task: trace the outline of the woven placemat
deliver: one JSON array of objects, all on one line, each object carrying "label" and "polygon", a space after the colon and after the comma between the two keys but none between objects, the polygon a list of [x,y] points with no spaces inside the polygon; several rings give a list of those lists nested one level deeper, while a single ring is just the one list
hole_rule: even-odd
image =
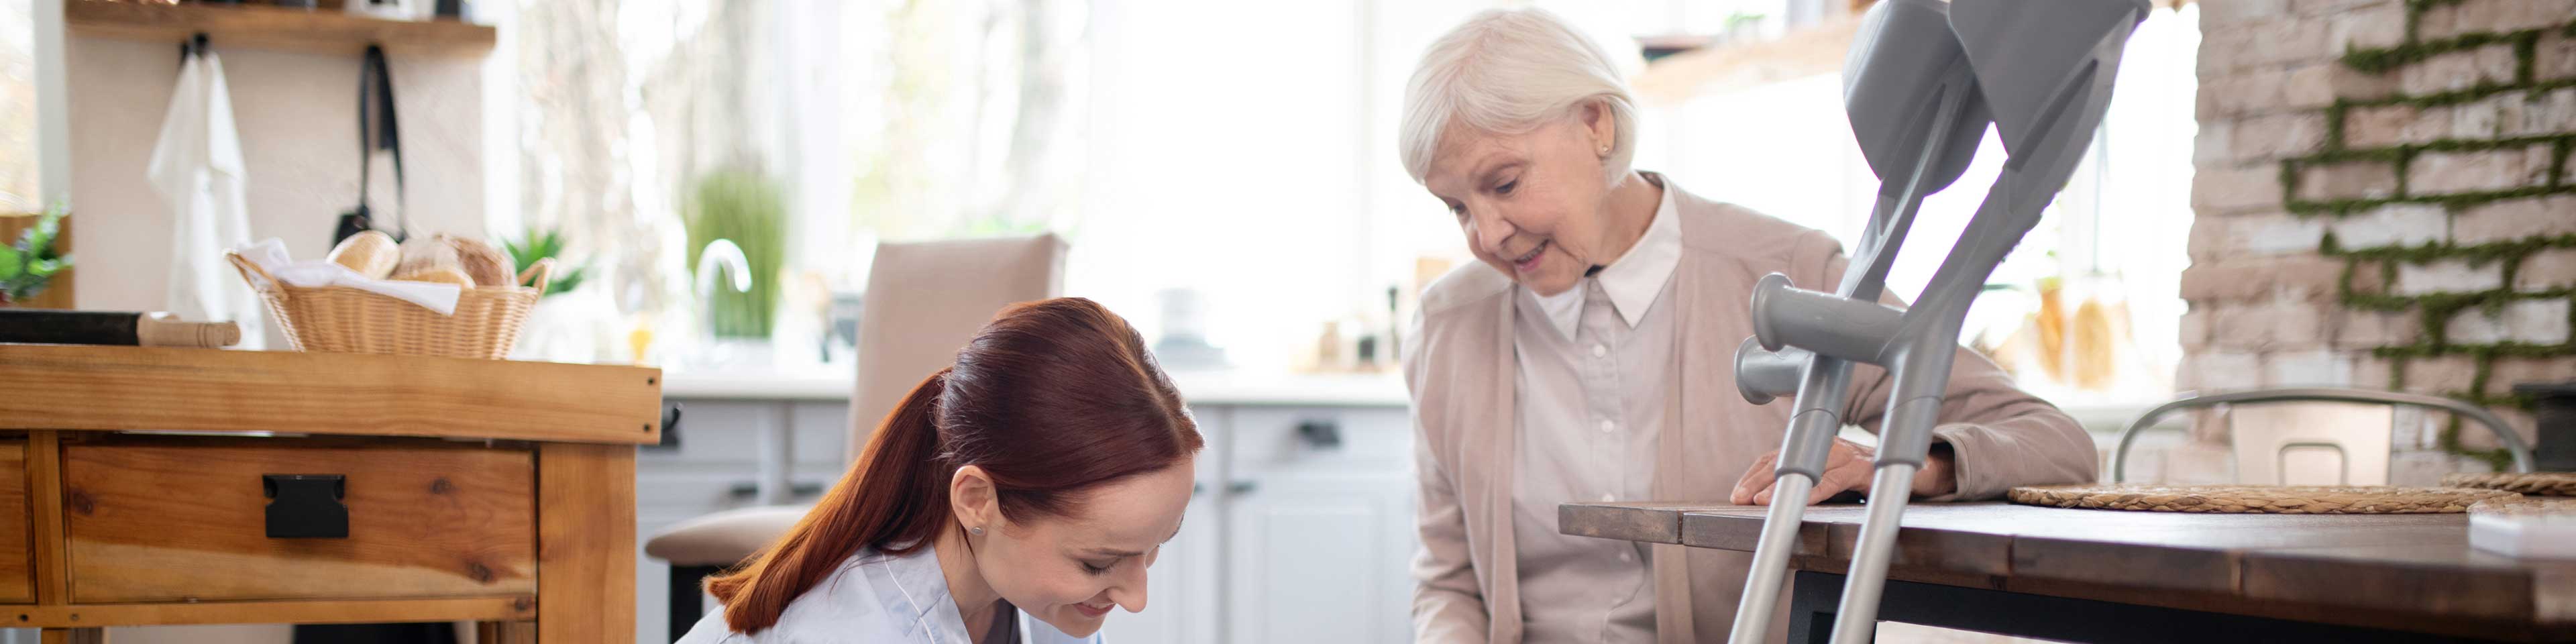
[{"label": "woven placemat", "polygon": [[2445,476],[2441,485],[2453,487],[2491,489],[2546,496],[2576,497],[2576,472],[2541,472],[2537,473],[2454,473]]},{"label": "woven placemat", "polygon": [[2279,486],[2223,485],[2176,486],[2107,483],[2099,484],[2015,487],[2008,492],[2010,502],[2049,507],[2203,513],[2359,514],[2459,513],[2479,500],[2519,497],[2515,493],[2497,490],[2372,486]]},{"label": "woven placemat", "polygon": [[2541,497],[2485,500],[2472,505],[2468,512],[2474,515],[2493,515],[2518,518],[2535,517],[2550,517],[2557,518],[2576,517],[2576,499]]}]

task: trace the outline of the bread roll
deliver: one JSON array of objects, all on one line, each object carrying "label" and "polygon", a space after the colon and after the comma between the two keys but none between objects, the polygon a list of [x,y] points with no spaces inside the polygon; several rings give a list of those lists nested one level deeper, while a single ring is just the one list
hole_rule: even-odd
[{"label": "bread roll", "polygon": [[482,240],[470,238],[440,235],[455,251],[460,261],[460,268],[480,286],[513,286],[516,278],[511,258],[498,248]]},{"label": "bread roll", "polygon": [[440,269],[462,269],[462,264],[454,247],[436,236],[423,236],[410,239],[400,244],[400,261],[391,272],[397,276],[421,274]]},{"label": "bread roll", "polygon": [[452,266],[429,269],[425,271],[401,274],[391,278],[400,281],[412,281],[455,284],[467,288],[477,287],[476,282],[462,270]]},{"label": "bread roll", "polygon": [[369,230],[361,232],[342,241],[328,255],[329,260],[348,268],[369,279],[383,279],[389,276],[395,269],[400,257],[398,246],[391,236],[379,231]]}]

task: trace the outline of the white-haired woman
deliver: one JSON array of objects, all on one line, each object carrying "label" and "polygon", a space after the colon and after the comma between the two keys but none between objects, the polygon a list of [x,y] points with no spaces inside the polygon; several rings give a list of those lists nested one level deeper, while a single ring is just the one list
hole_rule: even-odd
[{"label": "white-haired woman", "polygon": [[[1727,634],[1750,556],[1739,553],[1567,536],[1558,532],[1558,506],[1568,502],[1673,500],[1768,503],[1773,455],[1787,422],[1788,404],[1754,406],[1735,393],[1730,360],[1739,342],[1750,334],[1749,292],[1759,276],[1780,271],[1807,288],[1831,288],[1847,265],[1838,243],[1826,234],[1686,192],[1675,179],[1629,166],[1641,127],[1628,90],[1605,52],[1548,12],[1521,10],[1479,13],[1432,44],[1412,76],[1405,98],[1400,147],[1404,167],[1454,216],[1479,264],[1458,268],[1426,288],[1405,362],[1416,417],[1421,549],[1414,564],[1416,636],[1422,642],[1711,642]],[[1908,490],[1870,490],[1870,448],[1838,441],[1810,503],[1844,492],[1912,495],[1930,500],[1992,498],[2014,485],[2094,481],[2096,448],[2070,416],[2019,390],[1990,360],[1962,348],[1943,406],[1934,454]],[[1862,368],[1843,418],[1875,431],[1889,386],[1883,369]]]}]

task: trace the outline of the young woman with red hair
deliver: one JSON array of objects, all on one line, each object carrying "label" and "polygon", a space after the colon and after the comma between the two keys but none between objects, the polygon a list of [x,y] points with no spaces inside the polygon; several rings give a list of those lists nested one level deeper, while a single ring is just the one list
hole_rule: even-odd
[{"label": "young woman with red hair", "polygon": [[1175,387],[1124,320],[1085,298],[1062,298],[1019,305],[1005,311],[961,349],[953,366],[931,375],[877,428],[858,462],[788,534],[741,568],[708,581],[707,590],[725,603],[680,640],[684,644],[883,642],[940,644],[1093,642],[1105,616],[1114,607],[1140,612],[1146,605],[1146,571],[1161,544],[1176,534],[1193,487],[1193,461],[1203,442]]}]

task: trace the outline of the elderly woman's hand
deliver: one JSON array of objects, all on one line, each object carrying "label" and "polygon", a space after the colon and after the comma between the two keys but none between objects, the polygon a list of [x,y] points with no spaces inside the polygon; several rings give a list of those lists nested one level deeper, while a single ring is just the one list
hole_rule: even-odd
[{"label": "elderly woman's hand", "polygon": [[[1807,504],[1815,504],[1847,490],[1870,494],[1873,474],[1874,449],[1851,441],[1836,438],[1828,454],[1822,475],[1808,494]],[[1730,502],[1739,505],[1766,505],[1771,502],[1776,481],[1775,469],[1778,452],[1774,451],[1757,459],[1742,476],[1730,496]],[[1946,445],[1937,444],[1913,478],[1910,493],[1919,496],[1938,496],[1955,491],[1953,459]]]}]

